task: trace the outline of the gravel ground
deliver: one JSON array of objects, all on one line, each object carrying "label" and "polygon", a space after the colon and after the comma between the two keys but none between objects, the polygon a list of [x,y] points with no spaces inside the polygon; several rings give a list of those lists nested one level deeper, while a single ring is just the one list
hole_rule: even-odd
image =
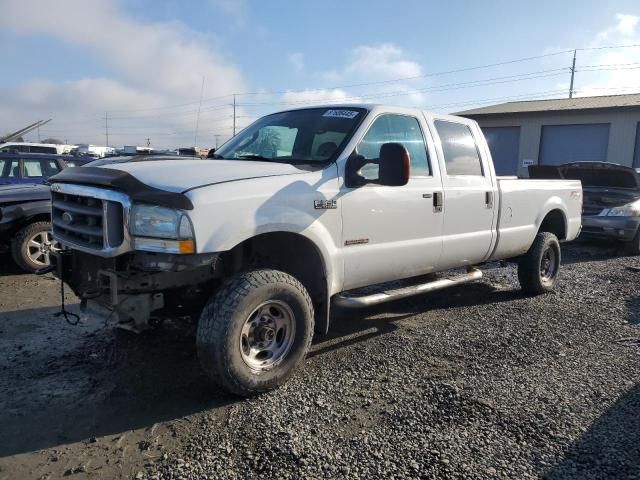
[{"label": "gravel ground", "polygon": [[330,336],[316,340],[304,367],[284,388],[244,401],[222,394],[207,383],[196,361],[192,326],[166,325],[138,337],[116,332],[93,319],[74,328],[51,316],[59,293],[51,279],[5,273],[0,279],[0,383],[5,392],[0,399],[0,478],[105,477],[171,479],[226,478],[540,478],[640,478],[640,297],[636,286],[640,278],[640,258],[620,256],[610,245],[575,244],[563,246],[565,260],[561,284],[556,293],[532,298],[520,294],[514,267],[487,266],[483,282],[398,302],[367,311],[335,312]]}]

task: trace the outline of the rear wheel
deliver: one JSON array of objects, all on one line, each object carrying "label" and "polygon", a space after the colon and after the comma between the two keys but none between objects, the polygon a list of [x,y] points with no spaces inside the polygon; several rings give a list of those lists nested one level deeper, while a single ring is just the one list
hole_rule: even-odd
[{"label": "rear wheel", "polygon": [[561,262],[561,253],[559,241],[554,234],[547,232],[540,232],[536,237],[533,244],[525,255],[521,257],[518,266],[518,276],[521,287],[525,292],[532,294],[541,294],[551,291],[557,283]]},{"label": "rear wheel", "polygon": [[313,334],[313,308],[311,300],[304,286],[292,276],[280,271],[264,269],[241,273],[234,277],[217,292],[203,310],[198,326],[197,337],[198,356],[204,369],[212,380],[234,394],[248,396],[267,391],[277,387],[287,380],[304,359],[310,345]]},{"label": "rear wheel", "polygon": [[59,249],[59,244],[53,240],[50,223],[41,221],[32,223],[21,229],[12,240],[11,249],[12,256],[16,264],[24,270],[32,273],[38,270],[49,266],[51,262],[51,253]]}]

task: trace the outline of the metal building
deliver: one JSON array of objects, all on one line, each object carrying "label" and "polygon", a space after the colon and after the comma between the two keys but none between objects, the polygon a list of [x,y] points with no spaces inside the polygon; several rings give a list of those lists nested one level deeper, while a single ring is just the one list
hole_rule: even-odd
[{"label": "metal building", "polygon": [[560,164],[575,161],[605,161],[640,168],[640,94],[512,102],[464,111],[456,114],[477,120],[486,136],[498,175],[512,175],[527,176],[527,165],[532,164]]}]

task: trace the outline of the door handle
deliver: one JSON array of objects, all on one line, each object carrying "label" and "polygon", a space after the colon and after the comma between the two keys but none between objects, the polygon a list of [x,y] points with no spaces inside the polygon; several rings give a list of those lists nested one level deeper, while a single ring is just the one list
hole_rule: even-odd
[{"label": "door handle", "polygon": [[489,191],[485,192],[485,201],[487,208],[492,208],[493,206],[493,193],[492,191]]},{"label": "door handle", "polygon": [[434,192],[433,197],[433,211],[437,213],[438,212],[442,212],[443,206],[443,193],[441,192]]}]

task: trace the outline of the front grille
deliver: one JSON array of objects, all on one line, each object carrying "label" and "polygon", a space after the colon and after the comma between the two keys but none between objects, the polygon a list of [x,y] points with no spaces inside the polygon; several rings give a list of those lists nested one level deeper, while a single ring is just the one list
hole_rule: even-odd
[{"label": "front grille", "polygon": [[52,226],[54,236],[63,243],[82,247],[93,250],[102,250],[112,248],[116,248],[121,245],[124,239],[124,218],[123,205],[119,202],[70,193],[52,191]]}]

